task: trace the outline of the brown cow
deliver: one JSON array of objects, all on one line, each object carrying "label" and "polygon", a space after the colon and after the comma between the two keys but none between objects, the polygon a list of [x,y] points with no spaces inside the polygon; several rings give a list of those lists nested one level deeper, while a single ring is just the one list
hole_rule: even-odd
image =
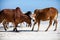
[{"label": "brown cow", "polygon": [[58,11],[56,8],[52,7],[49,8],[41,9],[42,10],[38,9],[35,10],[33,15],[31,16],[34,18],[35,22],[32,29],[33,32],[34,26],[37,22],[38,24],[38,30],[39,32],[39,27],[41,19],[43,21],[49,20],[49,25],[47,29],[44,31],[48,31],[48,30],[52,24],[52,20],[54,20],[53,26],[55,23],[56,25],[54,31],[58,30],[57,29],[57,23]]},{"label": "brown cow", "polygon": [[17,27],[18,23],[26,22],[27,23],[30,25],[31,25],[31,18],[28,16],[22,13],[21,9],[18,7],[15,9],[5,9],[0,12],[0,14],[3,14],[1,15],[3,19],[0,19],[6,21],[2,23],[6,24],[4,23],[6,22],[11,22],[15,24],[15,26],[13,30],[14,31],[18,32],[17,31]]}]

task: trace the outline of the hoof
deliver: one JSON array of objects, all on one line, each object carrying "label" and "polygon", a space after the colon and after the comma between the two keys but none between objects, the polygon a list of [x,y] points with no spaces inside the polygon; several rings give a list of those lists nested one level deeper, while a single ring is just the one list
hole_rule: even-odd
[{"label": "hoof", "polygon": [[4,30],[7,31],[7,29]]},{"label": "hoof", "polygon": [[34,29],[30,30],[33,31],[33,30]]},{"label": "hoof", "polygon": [[20,31],[14,30],[12,31],[14,32],[18,32]]},{"label": "hoof", "polygon": [[19,32],[17,29],[15,32]]},{"label": "hoof", "polygon": [[13,29],[13,33],[15,30],[16,29]]},{"label": "hoof", "polygon": [[45,30],[46,33],[48,30]]},{"label": "hoof", "polygon": [[5,31],[7,31],[6,29]]},{"label": "hoof", "polygon": [[56,31],[56,29],[53,30]]}]

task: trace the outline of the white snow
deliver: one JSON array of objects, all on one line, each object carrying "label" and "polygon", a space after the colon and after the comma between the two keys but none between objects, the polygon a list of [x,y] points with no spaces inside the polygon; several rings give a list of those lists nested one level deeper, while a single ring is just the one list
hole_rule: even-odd
[{"label": "white snow", "polygon": [[[5,32],[1,24],[0,25],[0,32],[1,30],[0,35],[0,40],[60,40],[60,13],[58,16],[58,24],[57,31],[53,31],[55,26],[52,25],[47,32],[43,31],[48,27],[49,21],[42,21],[40,25],[40,31],[36,32],[37,28],[37,23],[35,26],[34,31],[31,31],[32,27],[31,28],[29,27],[25,27],[24,23],[23,25],[22,23],[22,27],[20,27],[16,28],[20,31],[18,32],[12,32],[13,28],[14,27],[8,27],[10,28],[6,31],[8,32]],[[11,25],[11,24],[10,23],[10,25]]]}]

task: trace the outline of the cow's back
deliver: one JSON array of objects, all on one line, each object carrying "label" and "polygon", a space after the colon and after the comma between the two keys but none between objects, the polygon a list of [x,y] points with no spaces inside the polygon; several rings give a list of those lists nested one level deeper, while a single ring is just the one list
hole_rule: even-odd
[{"label": "cow's back", "polygon": [[38,9],[40,10],[35,10],[34,12],[36,15],[35,19],[36,17],[36,21],[37,19],[40,20],[49,20],[51,17],[53,19],[57,14],[58,16],[58,10],[56,8],[50,7],[51,8],[40,9],[42,10]]}]

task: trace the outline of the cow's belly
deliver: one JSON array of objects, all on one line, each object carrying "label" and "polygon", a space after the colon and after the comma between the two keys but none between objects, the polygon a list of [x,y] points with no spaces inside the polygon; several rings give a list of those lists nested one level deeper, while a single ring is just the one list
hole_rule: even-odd
[{"label": "cow's belly", "polygon": [[46,21],[50,19],[50,17],[46,17],[48,18],[41,18],[42,21]]}]

